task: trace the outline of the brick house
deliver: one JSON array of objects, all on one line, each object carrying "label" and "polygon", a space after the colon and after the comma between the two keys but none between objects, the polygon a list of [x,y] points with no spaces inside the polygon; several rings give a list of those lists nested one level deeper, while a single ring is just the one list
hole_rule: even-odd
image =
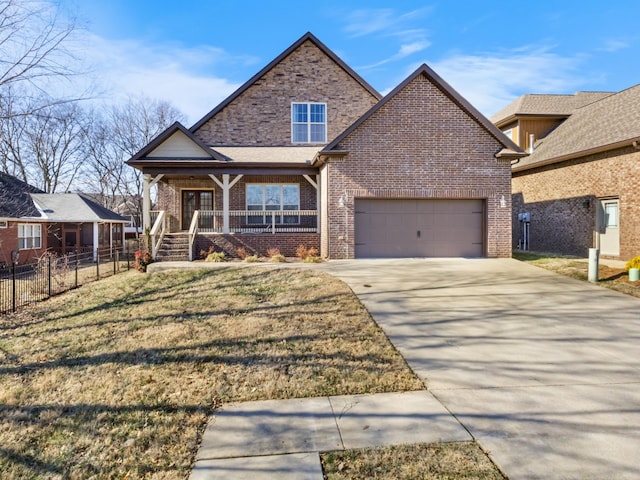
[{"label": "brick house", "polygon": [[579,92],[573,95],[524,95],[493,117],[491,121],[531,154],[513,166],[513,246],[540,251],[586,256],[589,248],[597,247],[604,258],[627,260],[640,254],[640,200],[637,193],[640,187],[640,84],[620,92]]},{"label": "brick house", "polygon": [[96,251],[100,247],[122,248],[124,239],[124,225],[129,221],[81,195],[72,193],[58,194],[48,194],[7,174],[0,172],[0,266],[6,266],[14,262],[22,264],[29,263],[35,260],[45,252],[64,253],[75,251]]},{"label": "brick house", "polygon": [[[180,236],[191,259],[211,244],[233,256],[235,246],[262,254],[270,247],[279,248],[284,255],[293,256],[298,245],[318,248],[325,258],[468,256],[510,257],[511,251],[511,218],[510,163],[525,154],[425,64],[419,68],[384,98],[312,34],[307,33],[188,130],[177,122],[127,162],[142,172],[144,181],[144,224],[150,231],[155,257]],[[158,185],[158,211],[151,211],[150,189]]]}]

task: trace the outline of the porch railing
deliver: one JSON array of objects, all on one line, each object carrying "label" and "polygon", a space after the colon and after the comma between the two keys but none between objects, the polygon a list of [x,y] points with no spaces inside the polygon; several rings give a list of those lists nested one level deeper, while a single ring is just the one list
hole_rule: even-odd
[{"label": "porch railing", "polygon": [[163,238],[166,231],[166,215],[164,210],[159,212],[159,213],[151,229],[150,234],[150,241],[152,249],[152,255],[153,259],[156,259],[158,250],[159,250]]},{"label": "porch railing", "polygon": [[[318,210],[234,210],[229,212],[229,233],[318,233]],[[217,210],[199,210],[197,222],[197,231],[204,233],[223,233],[224,212]]]},{"label": "porch railing", "polygon": [[193,247],[198,230],[200,210],[196,210],[193,215],[189,230],[189,261],[193,261]]}]

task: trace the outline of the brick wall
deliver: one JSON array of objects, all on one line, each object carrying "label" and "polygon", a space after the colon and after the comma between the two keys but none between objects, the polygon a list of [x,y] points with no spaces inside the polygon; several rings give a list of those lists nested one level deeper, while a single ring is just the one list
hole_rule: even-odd
[{"label": "brick wall", "polygon": [[373,96],[310,41],[306,41],[302,45],[265,74],[215,116],[193,133],[199,139],[210,145],[271,146],[291,146],[291,102],[319,102],[327,104],[327,132],[328,140],[334,138],[378,101]]},{"label": "brick wall", "polygon": [[280,250],[281,254],[287,257],[295,257],[295,253],[298,246],[303,245],[308,248],[315,247],[319,252],[320,246],[320,235],[316,233],[278,233],[274,234],[232,234],[228,235],[212,234],[201,234],[197,236],[195,250],[195,258],[198,259],[202,258],[201,251],[208,251],[211,246],[216,251],[224,251],[228,257],[234,258],[238,255],[235,252],[236,248],[241,247],[245,248],[248,253],[252,254],[256,254],[263,257],[267,255],[267,250],[271,248],[276,248]]},{"label": "brick wall", "polygon": [[620,256],[615,258],[626,260],[640,254],[640,162],[640,152],[632,147],[592,155],[562,163],[514,173],[512,185],[513,195],[513,247],[522,236],[522,227],[517,218],[518,213],[531,212],[530,237],[530,248],[534,250],[581,256],[588,256],[588,249],[594,246],[595,209],[598,198],[618,197],[620,202]]},{"label": "brick wall", "polygon": [[[350,151],[346,156],[330,160],[327,167],[328,179],[327,199],[328,207],[328,221],[323,224],[323,254],[333,258],[348,258],[354,256],[354,198],[477,198],[486,200],[486,252],[488,257],[511,257],[511,174],[509,161],[497,161],[494,156],[502,147],[499,142],[455,104],[423,75],[419,75],[348,136],[337,148]],[[346,195],[346,208],[338,208],[339,197]],[[504,208],[499,205],[503,196],[505,203]]]},{"label": "brick wall", "polygon": [[[31,222],[17,222],[9,221],[6,229],[0,229],[0,264],[12,264],[11,252],[18,249],[18,223],[33,223]],[[18,264],[31,263],[41,256],[47,248],[47,224],[42,224],[42,248],[38,249],[21,250],[19,253]]]}]

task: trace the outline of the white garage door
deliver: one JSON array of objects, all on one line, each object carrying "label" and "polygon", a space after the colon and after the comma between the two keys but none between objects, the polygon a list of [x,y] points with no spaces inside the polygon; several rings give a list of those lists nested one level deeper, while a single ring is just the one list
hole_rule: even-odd
[{"label": "white garage door", "polygon": [[484,257],[484,201],[475,199],[454,200],[394,199],[355,199],[355,258],[447,257]]}]

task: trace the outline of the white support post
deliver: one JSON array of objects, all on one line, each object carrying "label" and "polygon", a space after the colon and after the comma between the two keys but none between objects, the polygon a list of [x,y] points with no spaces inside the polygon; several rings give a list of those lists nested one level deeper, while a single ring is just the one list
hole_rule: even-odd
[{"label": "white support post", "polygon": [[150,194],[151,182],[151,175],[147,174],[143,174],[143,233],[144,233],[151,229],[151,216],[150,212],[151,208]]},{"label": "white support post", "polygon": [[230,174],[222,174],[223,179],[221,183],[213,174],[209,174],[210,178],[222,189],[223,193],[223,233],[226,234],[230,233],[230,189],[243,177],[242,173],[238,175],[230,182]]},{"label": "white support post", "polygon": [[308,175],[304,174],[303,176],[316,190],[316,200],[317,232],[320,233],[320,218],[321,220],[320,211],[321,194],[320,187],[320,176],[321,175],[317,174],[315,180]]},{"label": "white support post", "polygon": [[97,222],[93,222],[93,260],[96,261],[97,259],[98,250],[99,244],[99,226]]}]

